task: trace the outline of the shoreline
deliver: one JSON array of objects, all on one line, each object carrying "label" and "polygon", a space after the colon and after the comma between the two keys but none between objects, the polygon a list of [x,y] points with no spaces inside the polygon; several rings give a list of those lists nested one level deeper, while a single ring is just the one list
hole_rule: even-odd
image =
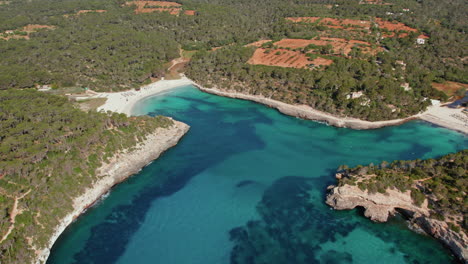
[{"label": "shoreline", "polygon": [[[140,91],[132,90],[123,92],[111,93],[99,93],[93,98],[107,98],[106,103],[98,108],[97,111],[110,111],[127,114],[129,117],[134,106],[141,100],[185,85],[192,85],[201,91],[220,96],[251,101],[276,109],[283,114],[308,120],[323,122],[331,126],[362,130],[375,129],[390,126],[394,126],[403,124],[412,120],[420,120],[464,134],[468,136],[468,115],[462,113],[462,109],[456,109],[439,106],[430,106],[426,111],[406,118],[380,121],[368,121],[350,117],[339,117],[329,113],[318,110],[306,105],[294,105],[257,95],[252,95],[235,92],[220,90],[216,88],[207,88],[203,87],[187,77],[183,76],[181,79],[173,80],[161,80],[142,87]],[[465,117],[466,121],[456,117]]]},{"label": "shoreline", "polygon": [[161,80],[141,87],[139,91],[134,89],[126,91],[110,93],[111,92],[103,93],[98,93],[92,98],[106,98],[107,100],[103,105],[97,108],[97,111],[110,111],[118,113],[123,113],[131,117],[132,110],[137,103],[143,99],[149,97],[180,87],[186,85],[192,85],[193,81],[185,77],[180,78],[182,79],[170,80]]},{"label": "shoreline", "polygon": [[[466,263],[468,256],[468,250],[465,246],[468,240],[468,237],[463,233],[458,233],[452,230],[446,222],[430,218],[431,213],[429,208],[427,198],[420,207],[413,204],[410,191],[402,192],[398,190],[387,189],[385,194],[377,193],[373,194],[362,190],[358,187],[344,184],[343,186],[335,185],[327,186],[326,204],[335,210],[351,210],[357,207],[364,207],[364,216],[374,222],[387,222],[390,217],[398,213],[406,216],[410,227],[417,227],[426,234],[437,240],[444,246],[457,258],[462,262]],[[335,176],[342,177],[341,173]]]},{"label": "shoreline", "polygon": [[375,129],[390,126],[400,125],[409,121],[418,119],[452,130],[468,135],[468,123],[452,116],[463,116],[462,109],[455,109],[439,106],[430,106],[426,111],[406,118],[381,121],[368,121],[355,118],[345,117],[340,117],[318,110],[306,105],[293,105],[272,99],[257,95],[252,95],[228,91],[224,91],[214,88],[205,88],[193,82],[193,85],[197,87],[201,91],[212,94],[232,98],[253,101],[276,109],[283,114],[309,120],[324,122],[331,126],[347,128],[359,130]]},{"label": "shoreline", "polygon": [[174,124],[168,128],[159,128],[153,133],[147,136],[146,140],[139,143],[133,151],[127,153],[125,150],[118,153],[112,157],[109,163],[103,165],[97,170],[99,179],[82,194],[73,200],[73,206],[74,210],[65,216],[56,227],[54,232],[50,238],[46,247],[37,253],[37,257],[34,263],[41,264],[46,262],[53,246],[59,237],[70,224],[90,207],[98,201],[116,185],[122,182],[131,176],[137,173],[143,168],[158,158],[164,152],[177,144],[180,140],[189,130],[189,126],[181,122],[173,120]]},{"label": "shoreline", "polygon": [[[466,134],[468,134],[468,124],[452,124],[439,115],[440,106],[432,106],[425,112],[403,119],[373,122],[352,118],[341,118],[328,113],[317,110],[305,105],[291,105],[265,97],[205,88],[185,76],[177,80],[161,80],[142,87],[139,91],[134,90],[114,93],[98,93],[92,98],[107,98],[107,102],[96,110],[101,111],[111,111],[131,115],[132,110],[138,102],[145,98],[153,96],[186,85],[192,85],[204,92],[221,96],[252,101],[274,108],[283,114],[316,121],[321,121],[333,126],[362,130],[363,129],[373,129],[402,124],[411,120],[418,119]],[[103,165],[98,170],[101,177],[92,187],[87,189],[83,194],[75,198],[73,202],[74,210],[63,218],[61,222],[56,228],[46,247],[38,252],[35,262],[39,264],[45,263],[55,242],[67,227],[87,209],[98,201],[115,186],[135,174],[160,156],[163,152],[176,145],[179,141],[189,130],[189,126],[176,120],[171,128],[159,128],[144,141],[139,143],[136,150],[129,153],[121,152],[112,157],[111,162]],[[450,115],[454,109],[447,109]]]}]

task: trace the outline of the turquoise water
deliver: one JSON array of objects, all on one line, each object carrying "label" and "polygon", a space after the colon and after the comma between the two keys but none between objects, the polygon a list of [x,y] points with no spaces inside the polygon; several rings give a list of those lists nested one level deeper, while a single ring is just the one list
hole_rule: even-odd
[{"label": "turquoise water", "polygon": [[458,133],[417,121],[400,126],[368,131],[359,131],[330,127],[322,124],[281,115],[276,111],[254,103],[209,95],[187,85],[162,95],[144,100],[134,110],[135,114],[166,115],[190,124],[191,130],[176,147],[169,150],[159,159],[125,182],[114,188],[108,197],[89,210],[65,231],[53,248],[48,264],[87,263],[115,263],[124,264],[147,263],[179,264],[266,263],[449,263],[454,259],[441,245],[431,238],[409,231],[403,218],[395,217],[385,224],[374,223],[364,218],[360,210],[334,211],[324,204],[326,186],[334,183],[333,173],[340,164],[352,166],[401,159],[430,158],[468,148],[468,138]]}]

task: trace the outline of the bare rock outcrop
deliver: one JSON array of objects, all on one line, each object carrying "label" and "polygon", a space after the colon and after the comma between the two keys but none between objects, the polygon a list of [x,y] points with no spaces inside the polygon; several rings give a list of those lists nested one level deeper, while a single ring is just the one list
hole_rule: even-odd
[{"label": "bare rock outcrop", "polygon": [[418,217],[411,220],[427,233],[440,241],[453,252],[453,254],[459,258],[463,263],[468,263],[468,238],[463,231],[458,233],[450,229],[446,222],[433,219],[426,217]]},{"label": "bare rock outcrop", "polygon": [[389,216],[394,215],[398,209],[404,210],[411,219],[411,222],[419,227],[427,233],[440,241],[446,246],[464,263],[468,263],[468,238],[464,232],[456,232],[450,229],[446,222],[430,218],[430,211],[428,208],[427,198],[420,207],[413,204],[410,191],[402,192],[389,188],[385,194],[379,193],[370,193],[366,190],[361,190],[359,187],[351,185],[344,185],[342,186],[328,186],[329,192],[326,198],[326,203],[335,209],[340,210],[353,209],[360,206],[365,209],[364,215],[374,221],[381,222],[386,222]]},{"label": "bare rock outcrop", "polygon": [[378,193],[369,193],[360,189],[357,186],[345,185],[343,186],[331,188],[326,200],[327,204],[338,210],[353,209],[359,206],[364,207],[365,211],[364,215],[374,221],[382,222],[386,222],[388,218],[396,213],[395,209],[399,208],[416,213],[420,215],[429,216],[429,211],[427,208],[427,201],[425,201],[421,207],[414,205],[409,191],[403,193],[397,190],[387,190],[386,194]]}]

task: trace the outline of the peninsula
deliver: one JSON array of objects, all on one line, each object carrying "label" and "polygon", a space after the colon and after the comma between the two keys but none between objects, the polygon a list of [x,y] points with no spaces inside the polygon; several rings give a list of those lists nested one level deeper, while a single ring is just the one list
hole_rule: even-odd
[{"label": "peninsula", "polygon": [[157,158],[165,151],[175,145],[188,130],[189,125],[161,116],[128,117],[124,114],[112,113],[84,112],[74,107],[66,98],[32,90],[9,90],[0,91],[0,115],[2,120],[0,148],[0,206],[5,209],[0,218],[1,231],[0,236],[0,261],[7,263],[44,263],[54,242],[70,223],[116,184],[137,172]]}]

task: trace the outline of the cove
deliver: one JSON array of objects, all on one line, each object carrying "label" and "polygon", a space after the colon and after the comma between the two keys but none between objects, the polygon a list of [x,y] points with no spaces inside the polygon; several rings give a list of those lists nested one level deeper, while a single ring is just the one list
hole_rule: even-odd
[{"label": "cove", "polygon": [[447,263],[455,261],[450,253],[432,238],[409,230],[404,220],[397,216],[384,224],[377,224],[363,217],[361,210],[343,211],[332,211],[324,202],[327,186],[334,183],[334,172],[342,163],[351,166],[375,162],[434,157],[468,148],[468,138],[461,134],[420,121],[413,121],[397,127],[389,127],[376,130],[359,131],[335,127],[282,115],[275,110],[251,102],[219,97],[201,92],[192,86],[184,86],[161,95],[142,100],[134,110],[134,114],[167,115],[190,125],[191,129],[178,145],[128,180],[120,184],[104,199],[85,213],[63,233],[54,246],[48,264],[89,263],[117,263],[121,264],[152,263],[172,264],[275,263]]}]

